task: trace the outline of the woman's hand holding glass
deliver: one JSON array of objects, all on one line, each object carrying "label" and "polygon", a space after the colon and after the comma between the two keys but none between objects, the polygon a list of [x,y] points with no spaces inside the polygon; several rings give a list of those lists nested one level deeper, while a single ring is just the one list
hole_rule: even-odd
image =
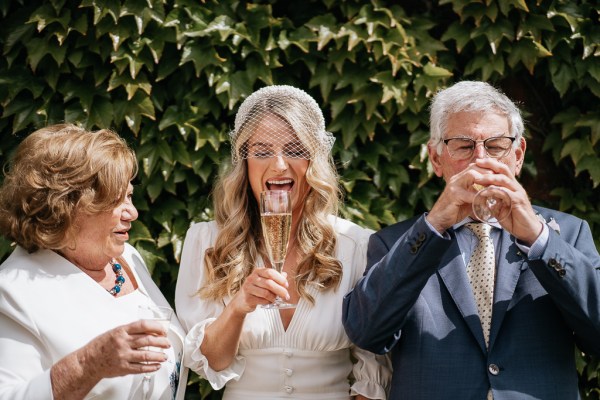
[{"label": "woman's hand holding glass", "polygon": [[161,363],[167,359],[163,353],[139,350],[147,346],[151,346],[159,348],[168,348],[170,345],[163,327],[159,322],[141,320],[114,328],[97,337],[79,350],[80,354],[77,358],[86,362],[84,369],[90,374],[100,379],[142,373],[151,373],[160,369]]},{"label": "woman's hand holding glass", "polygon": [[157,371],[166,359],[165,354],[154,352],[144,352],[139,349],[145,346],[154,346],[167,349],[170,345],[160,324],[152,321],[136,321],[131,323],[114,328],[96,337],[84,346],[62,358],[52,366],[50,373],[53,384],[52,390],[54,395],[62,398],[68,395],[74,398],[83,398],[101,379],[117,377],[133,374],[150,373]]},{"label": "woman's hand holding glass", "polygon": [[260,202],[261,227],[263,235],[263,239],[272,268],[255,268],[251,274],[246,278],[239,292],[234,298],[231,305],[237,305],[237,309],[244,313],[253,312],[258,305],[267,308],[288,308],[295,307],[295,305],[286,303],[282,300],[289,298],[287,277],[283,269],[290,235],[291,223],[291,199],[288,191],[266,191],[261,193]]},{"label": "woman's hand holding glass", "polygon": [[263,306],[273,303],[277,297],[284,299],[288,298],[289,294],[287,290],[288,284],[285,273],[281,273],[272,268],[256,268],[245,280],[239,292],[235,295],[230,304],[236,309],[238,313],[244,314],[252,312],[259,306]]}]

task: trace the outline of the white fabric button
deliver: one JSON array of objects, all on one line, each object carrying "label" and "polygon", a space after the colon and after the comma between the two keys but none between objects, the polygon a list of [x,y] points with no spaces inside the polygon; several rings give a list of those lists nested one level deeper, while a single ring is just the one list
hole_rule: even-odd
[{"label": "white fabric button", "polygon": [[284,388],[286,392],[286,393],[291,394],[293,391],[293,387],[289,386],[285,386]]},{"label": "white fabric button", "polygon": [[292,376],[293,372],[293,370],[288,368],[286,368],[285,370],[284,368],[285,374],[285,375],[289,377],[290,376]]},{"label": "white fabric button", "polygon": [[287,357],[289,358],[293,356],[293,353],[290,351],[284,351],[283,354]]}]

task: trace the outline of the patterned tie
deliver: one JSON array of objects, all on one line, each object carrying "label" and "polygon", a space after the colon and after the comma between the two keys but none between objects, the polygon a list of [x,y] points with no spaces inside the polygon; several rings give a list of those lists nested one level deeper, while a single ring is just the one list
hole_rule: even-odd
[{"label": "patterned tie", "polygon": [[465,225],[477,236],[479,241],[473,253],[467,266],[467,272],[475,297],[484,335],[486,346],[489,346],[489,337],[492,315],[493,296],[495,276],[495,258],[493,241],[490,236],[491,226],[483,223],[469,223]]}]

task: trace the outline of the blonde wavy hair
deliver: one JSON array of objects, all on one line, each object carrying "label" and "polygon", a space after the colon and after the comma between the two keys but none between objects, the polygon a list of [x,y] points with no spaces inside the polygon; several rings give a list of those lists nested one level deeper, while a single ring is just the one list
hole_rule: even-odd
[{"label": "blonde wavy hair", "polygon": [[97,214],[112,210],[120,204],[128,184],[137,175],[137,163],[135,155],[123,139],[110,130],[88,131],[72,124],[57,124],[37,130],[24,139],[17,148],[0,191],[0,231],[4,237],[16,243],[31,253],[39,249],[61,250],[73,244],[76,233],[74,226],[77,213]]},{"label": "blonde wavy hair", "polygon": [[[314,298],[307,292],[307,286],[312,283],[321,290],[337,289],[342,276],[342,265],[334,256],[336,245],[335,230],[327,217],[337,214],[341,195],[338,176],[330,152],[333,141],[331,135],[324,132],[323,115],[313,98],[295,87],[264,87],[245,100],[255,105],[258,96],[263,103],[269,103],[269,112],[287,122],[302,142],[309,144],[311,155],[305,178],[310,188],[304,200],[302,216],[299,222],[295,240],[301,256],[295,279],[300,296],[314,304]],[[199,291],[200,297],[217,300],[235,294],[256,266],[258,257],[267,258],[263,242],[258,204],[249,185],[247,162],[241,155],[252,133],[242,132],[247,125],[240,116],[240,111],[251,108],[242,104],[236,118],[236,126],[240,126],[240,131],[231,133],[234,158],[237,153],[239,162],[235,162],[220,175],[213,191],[213,198],[215,217],[219,230],[214,246],[206,250],[204,259],[207,271],[207,281]],[[270,106],[277,99],[281,100],[276,108]],[[249,117],[256,117],[256,113],[248,111]],[[300,122],[313,120],[319,123]],[[307,111],[313,115],[307,117]],[[322,151],[325,145],[327,151]]]}]

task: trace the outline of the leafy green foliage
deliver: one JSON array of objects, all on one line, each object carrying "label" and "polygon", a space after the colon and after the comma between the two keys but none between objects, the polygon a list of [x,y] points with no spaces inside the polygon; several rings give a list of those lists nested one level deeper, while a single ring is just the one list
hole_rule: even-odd
[{"label": "leafy green foliage", "polygon": [[[600,30],[598,4],[582,0],[501,0],[349,1],[313,0],[294,2],[270,0],[247,2],[207,0],[0,0],[0,44],[3,56],[0,60],[1,155],[3,163],[24,135],[41,126],[64,121],[80,123],[90,129],[110,127],[126,137],[137,152],[141,168],[136,183],[135,202],[141,212],[130,241],[139,249],[166,295],[171,301],[183,239],[191,222],[211,219],[210,187],[229,152],[227,135],[240,102],[257,88],[270,84],[293,84],[310,92],[324,108],[328,127],[337,138],[334,151],[346,196],[342,215],[375,229],[429,209],[442,187],[427,164],[425,144],[428,138],[427,109],[432,93],[452,82],[464,79],[487,80],[502,88],[509,96],[521,102],[528,122],[528,151],[523,182],[534,202],[580,215],[590,222],[595,238],[600,238],[600,112]],[[582,395],[598,400],[598,361],[583,355],[578,359]],[[218,398],[205,383],[191,380],[190,398]],[[11,252],[8,243],[0,242],[0,258]]]}]

